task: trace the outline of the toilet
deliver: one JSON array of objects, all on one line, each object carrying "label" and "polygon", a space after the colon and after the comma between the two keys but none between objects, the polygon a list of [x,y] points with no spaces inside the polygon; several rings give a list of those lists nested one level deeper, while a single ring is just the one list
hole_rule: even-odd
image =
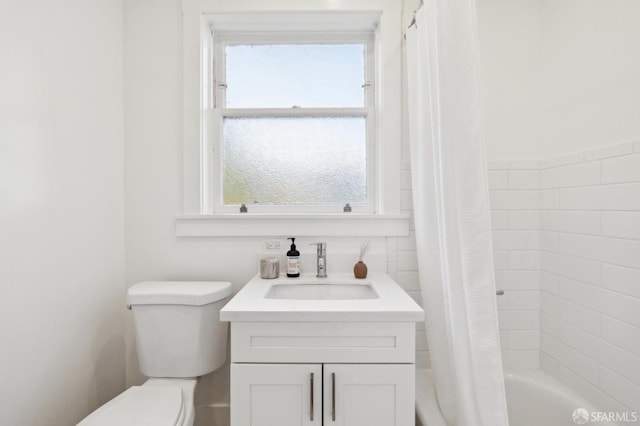
[{"label": "toilet", "polygon": [[194,422],[194,392],[198,377],[217,370],[226,360],[227,324],[219,321],[219,313],[231,293],[230,282],[194,281],[149,281],[136,284],[129,289],[127,303],[133,313],[137,350],[141,372],[149,378],[142,386],[133,386],[106,403],[80,422],[78,426],[191,426]]}]

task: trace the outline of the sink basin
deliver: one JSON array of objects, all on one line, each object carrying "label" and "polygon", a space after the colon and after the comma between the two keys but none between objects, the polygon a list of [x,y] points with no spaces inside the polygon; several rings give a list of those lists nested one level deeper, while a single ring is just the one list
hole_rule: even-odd
[{"label": "sink basin", "polygon": [[366,279],[354,279],[352,271],[343,273],[332,273],[326,278],[315,277],[315,273],[304,273],[298,278],[261,279],[258,273],[229,301],[221,311],[220,317],[221,321],[252,322],[387,322],[422,321],[424,317],[423,311],[411,297],[387,274],[370,272]]},{"label": "sink basin", "polygon": [[322,283],[324,284],[312,283],[307,284],[301,283],[295,284],[276,284],[272,286],[266,294],[265,298],[270,299],[295,300],[348,300],[377,299],[379,296],[370,284],[340,284]]}]

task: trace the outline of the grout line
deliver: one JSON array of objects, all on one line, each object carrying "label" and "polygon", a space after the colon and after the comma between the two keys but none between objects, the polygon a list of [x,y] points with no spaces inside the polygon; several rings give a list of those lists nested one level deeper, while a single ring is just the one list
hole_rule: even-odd
[{"label": "grout line", "polygon": [[556,189],[560,190],[565,189],[571,189],[584,188],[595,187],[593,188],[607,187],[617,185],[621,185],[636,184],[640,183],[640,179],[638,180],[625,181],[617,182],[601,182],[596,184],[576,185],[564,186],[542,187],[538,190],[551,190]]},{"label": "grout line", "polygon": [[[547,208],[545,209],[541,209],[541,211],[548,212],[573,212],[577,211],[582,212],[582,211],[587,212],[593,212],[597,211],[602,213],[615,212],[619,212],[623,213],[627,212],[631,213],[636,212],[640,212],[640,208],[636,209],[587,209],[583,208],[581,209],[573,208],[575,209],[565,208]],[[498,211],[505,210],[503,209]]]},{"label": "grout line", "polygon": [[[596,284],[592,284],[573,278],[558,274],[555,272],[543,271],[557,276],[563,278],[570,280],[574,282],[593,287],[607,292],[616,295],[633,300],[637,300],[640,301],[640,298],[605,287],[601,285]],[[576,303],[562,296],[560,291],[558,294],[551,293],[541,288],[540,287],[540,291],[544,292],[575,304],[584,308],[602,314],[604,313],[593,309],[588,307],[581,304]],[[620,319],[617,320],[633,326],[635,328],[640,328],[640,326],[632,324]]]},{"label": "grout line", "polygon": [[578,259],[587,260],[595,262],[598,262],[613,266],[625,268],[627,269],[638,270],[640,271],[640,268],[639,268],[623,265],[612,263],[608,261],[589,258],[574,255],[570,254],[552,251],[551,250],[541,249],[541,251],[552,254],[562,255],[568,257],[573,257]]},{"label": "grout line", "polygon": [[575,235],[589,237],[595,237],[608,239],[613,240],[640,242],[640,239],[636,238],[628,238],[608,235],[606,234],[591,234],[575,232],[565,231],[553,229],[540,229],[541,232],[555,232],[559,234]]}]

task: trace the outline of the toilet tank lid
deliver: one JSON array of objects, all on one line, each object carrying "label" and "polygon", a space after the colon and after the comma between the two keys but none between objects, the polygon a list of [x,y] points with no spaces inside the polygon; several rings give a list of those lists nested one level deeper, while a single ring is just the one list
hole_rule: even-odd
[{"label": "toilet tank lid", "polygon": [[130,305],[158,305],[162,304],[175,305],[192,305],[197,306],[204,305],[218,301],[228,297],[231,293],[231,282],[205,281],[147,281],[138,283],[129,288],[128,292],[127,303]]}]

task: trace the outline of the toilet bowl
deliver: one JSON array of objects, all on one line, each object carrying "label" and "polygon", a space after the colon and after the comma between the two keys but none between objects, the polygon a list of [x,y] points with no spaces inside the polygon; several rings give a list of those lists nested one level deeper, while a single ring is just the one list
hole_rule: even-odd
[{"label": "toilet bowl", "polygon": [[131,387],[103,405],[80,422],[77,426],[192,426],[194,422],[194,394],[198,376],[213,372],[225,362],[226,354],[227,324],[219,321],[219,313],[231,292],[231,285],[227,282],[166,282],[157,281],[138,283],[128,290],[128,303],[133,313],[136,335],[136,344],[142,373],[150,377],[143,385]]}]

